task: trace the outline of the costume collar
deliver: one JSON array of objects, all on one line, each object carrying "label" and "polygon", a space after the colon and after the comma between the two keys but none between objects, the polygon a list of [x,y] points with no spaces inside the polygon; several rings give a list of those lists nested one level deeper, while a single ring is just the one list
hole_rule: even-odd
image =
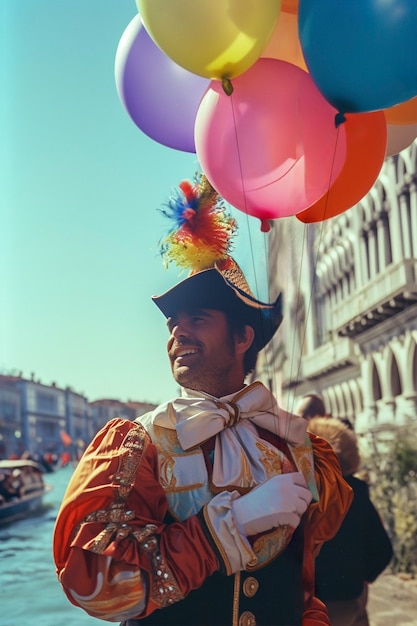
[{"label": "costume collar", "polygon": [[273,395],[261,382],[257,381],[234,394],[217,398],[206,393],[185,389],[183,397],[175,398],[166,404],[159,407],[153,413],[152,422],[157,425],[176,430],[179,441],[184,450],[188,450],[200,444],[225,429],[235,426],[240,420],[249,419],[255,424],[273,433],[295,447],[304,444],[306,435],[307,421],[301,417],[281,409],[278,405]]}]

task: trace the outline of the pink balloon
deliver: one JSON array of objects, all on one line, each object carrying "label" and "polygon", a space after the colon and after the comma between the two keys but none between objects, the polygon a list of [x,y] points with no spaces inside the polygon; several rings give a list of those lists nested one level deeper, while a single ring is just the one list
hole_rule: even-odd
[{"label": "pink balloon", "polygon": [[228,203],[250,215],[266,220],[294,215],[314,204],[329,188],[340,172],[346,157],[346,134],[342,123],[337,129],[335,123],[336,110],[321,95],[309,74],[295,65],[277,59],[261,58],[249,70],[232,81],[234,90],[231,96],[226,96],[219,81],[212,81],[198,109],[195,125],[195,142],[197,155],[203,170],[212,184]]}]

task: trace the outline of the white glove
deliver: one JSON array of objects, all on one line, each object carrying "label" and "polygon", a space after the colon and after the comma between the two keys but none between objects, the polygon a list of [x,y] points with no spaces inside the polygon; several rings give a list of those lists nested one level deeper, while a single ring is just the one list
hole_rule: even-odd
[{"label": "white glove", "polygon": [[298,526],[302,515],[306,510],[312,498],[312,494],[307,487],[305,479],[301,472],[297,472],[274,476],[262,483],[246,494],[232,501],[232,513],[240,532],[247,537],[263,532],[282,525],[289,525],[294,528]]}]

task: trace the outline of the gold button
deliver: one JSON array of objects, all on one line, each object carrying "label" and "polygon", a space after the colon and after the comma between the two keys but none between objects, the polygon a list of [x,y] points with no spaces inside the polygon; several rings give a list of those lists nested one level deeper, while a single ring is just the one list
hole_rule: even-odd
[{"label": "gold button", "polygon": [[256,626],[256,620],[255,616],[252,612],[248,611],[246,611],[240,616],[239,621],[239,626]]},{"label": "gold button", "polygon": [[250,598],[254,596],[256,593],[259,587],[259,583],[256,578],[255,578],[251,576],[251,577],[246,578],[243,584],[243,592],[245,596]]}]

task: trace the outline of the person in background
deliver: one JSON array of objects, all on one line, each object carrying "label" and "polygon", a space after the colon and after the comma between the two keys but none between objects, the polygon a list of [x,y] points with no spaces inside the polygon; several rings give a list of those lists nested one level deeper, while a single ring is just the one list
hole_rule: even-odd
[{"label": "person in background", "polygon": [[270,304],[261,302],[253,296],[242,272],[229,253],[230,232],[236,227],[205,177],[194,185],[185,181],[178,196],[168,204],[178,223],[163,243],[163,256],[186,268],[186,261],[192,263],[192,273],[165,293],[152,299],[167,319],[168,335],[167,351],[173,375],[183,393],[134,421],[114,418],[96,436],[80,460],[67,489],[55,525],[53,548],[58,577],[69,600],[94,617],[133,626],[145,625],[218,626],[328,626],[326,607],[314,594],[314,557],[320,545],[335,534],[353,498],[350,487],[343,480],[335,454],[325,441],[306,432],[306,421],[278,406],[275,398],[259,380],[247,386],[244,378],[255,368],[258,352],[272,339],[282,320],[281,298]]},{"label": "person in background", "polygon": [[370,499],[368,484],[356,476],[360,465],[360,457],[356,435],[353,430],[336,418],[314,417],[308,423],[308,430],[328,441],[339,459],[343,475],[347,483],[352,487],[354,495],[353,501],[336,535],[329,541],[323,545],[316,559],[316,594],[326,604],[332,626],[369,626],[367,611],[368,584],[376,580],[388,565],[393,555],[392,544],[378,512]]},{"label": "person in background", "polygon": [[307,420],[309,420],[317,416],[321,416],[323,417],[327,415],[325,408],[324,402],[320,396],[315,394],[309,393],[311,394],[305,394],[299,401],[296,407],[295,414],[300,415]]},{"label": "person in background", "polygon": [[5,471],[0,473],[0,495],[3,501],[7,502],[13,500],[20,498],[23,493],[22,489],[23,489],[22,473],[20,469],[16,467],[16,469],[9,471]]},{"label": "person in background", "polygon": [[[295,413],[309,420],[315,417],[332,417],[330,413],[326,411],[324,401],[320,396],[312,393],[303,395],[296,407]],[[349,419],[345,417],[337,417],[340,421],[351,429],[354,429],[353,425]]]}]

